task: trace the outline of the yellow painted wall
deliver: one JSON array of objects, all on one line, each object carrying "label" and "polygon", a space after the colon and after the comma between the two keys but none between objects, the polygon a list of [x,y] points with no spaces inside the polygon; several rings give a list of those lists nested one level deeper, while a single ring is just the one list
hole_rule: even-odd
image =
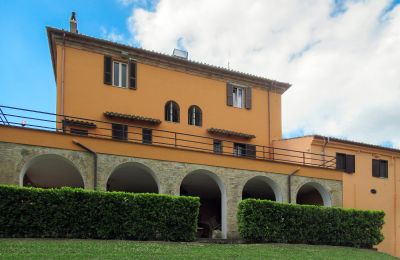
[{"label": "yellow painted wall", "polygon": [[[326,148],[326,154],[335,156],[337,152],[355,155],[355,173],[351,174],[343,173],[343,206],[346,208],[354,208],[368,210],[382,210],[386,213],[383,231],[385,240],[376,247],[380,250],[400,257],[400,203],[399,199],[400,189],[400,154],[381,150],[334,142],[330,142]],[[388,178],[377,178],[372,176],[372,159],[382,159],[388,161]],[[315,153],[322,153],[323,141],[315,140],[311,150]],[[375,189],[377,193],[372,195],[371,189]]]},{"label": "yellow painted wall", "polygon": [[[103,112],[107,111],[144,116],[162,120],[162,123],[155,129],[174,131],[203,136],[210,136],[205,129],[213,127],[250,134],[254,134],[257,138],[247,141],[238,139],[222,138],[245,143],[250,143],[262,145],[270,145],[269,132],[271,128],[271,139],[281,139],[281,95],[276,93],[270,93],[270,101],[271,117],[268,119],[268,90],[253,86],[252,101],[252,109],[237,108],[226,105],[226,82],[140,63],[137,64],[137,90],[124,89],[103,84],[104,55],[71,47],[65,47],[64,84],[64,94],[62,94],[61,80],[62,74],[62,46],[57,45],[57,113],[99,120],[108,120],[103,116]],[[180,107],[180,123],[172,123],[164,120],[164,109],[165,103],[170,100],[177,102]],[[188,125],[188,108],[192,105],[197,105],[202,109],[203,117],[203,127]],[[98,128],[95,132],[110,135],[110,131],[102,131]],[[62,103],[61,96],[64,96],[64,110],[61,106]],[[110,125],[99,125],[99,127],[110,128]],[[268,126],[270,120],[272,126]]]}]

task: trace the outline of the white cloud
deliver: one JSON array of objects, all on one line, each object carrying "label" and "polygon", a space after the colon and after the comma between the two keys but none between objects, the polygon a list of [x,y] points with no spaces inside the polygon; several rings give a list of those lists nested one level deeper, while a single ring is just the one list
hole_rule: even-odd
[{"label": "white cloud", "polygon": [[283,96],[283,131],[288,133],[301,129],[306,133],[316,133],[342,137],[378,144],[390,141],[400,148],[400,4],[389,12],[384,14],[391,1],[346,1],[340,9],[347,11],[331,16],[334,9],[333,1],[307,0],[255,1],[223,0],[216,1],[208,0],[161,0],[152,12],[139,8],[134,9],[128,21],[129,28],[135,40],[145,48],[170,54],[180,38],[192,59],[226,67],[229,61],[231,68],[294,84]]},{"label": "white cloud", "polygon": [[120,43],[124,43],[128,44],[129,41],[126,38],[123,34],[117,32],[114,28],[110,30],[104,27],[100,27],[101,35],[102,38],[107,40]]}]

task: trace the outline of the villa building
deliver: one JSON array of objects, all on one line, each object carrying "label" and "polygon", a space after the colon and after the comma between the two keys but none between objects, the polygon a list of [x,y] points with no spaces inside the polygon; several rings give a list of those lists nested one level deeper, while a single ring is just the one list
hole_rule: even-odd
[{"label": "villa building", "polygon": [[281,96],[289,88],[289,84],[187,60],[185,53],[166,55],[87,36],[77,32],[75,19],[71,19],[71,31],[47,28],[49,44],[56,83],[57,99],[56,114],[2,106],[0,130],[0,183],[39,187],[57,187],[68,186],[111,191],[144,192],[199,196],[201,200],[198,236],[203,237],[219,236],[231,239],[239,238],[236,217],[238,203],[244,198],[254,197],[282,202],[366,209],[384,210],[386,214],[384,230],[385,240],[378,246],[379,250],[400,256],[400,150],[392,149],[314,135],[291,139],[282,139]]}]

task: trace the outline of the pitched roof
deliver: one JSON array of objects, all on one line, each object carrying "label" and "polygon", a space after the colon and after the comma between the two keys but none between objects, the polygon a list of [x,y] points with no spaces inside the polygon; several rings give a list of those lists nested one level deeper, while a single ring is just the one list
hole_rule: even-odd
[{"label": "pitched roof", "polygon": [[329,138],[330,141],[347,144],[351,145],[364,147],[393,152],[398,153],[400,152],[400,149],[393,148],[376,145],[357,141],[349,140],[341,138],[325,136],[316,134],[311,134],[313,135],[308,135],[297,137],[282,139],[283,140],[299,139],[300,138],[311,137],[314,139],[322,140],[326,140]]},{"label": "pitched roof", "polygon": [[207,77],[223,78],[234,83],[238,83],[251,84],[256,86],[263,87],[276,92],[283,93],[291,86],[290,84],[281,82],[258,76],[229,69],[208,64],[179,58],[169,55],[157,52],[134,47],[85,35],[66,31],[46,26],[53,65],[54,74],[56,74],[55,65],[56,54],[55,41],[57,37],[61,41],[69,42],[77,44],[82,44],[91,48],[97,48],[102,49],[105,51],[113,51],[117,54],[121,55],[121,52],[126,52],[131,57],[141,62],[148,62],[152,64],[162,64],[163,66],[172,67],[181,71],[192,72],[200,74]]}]

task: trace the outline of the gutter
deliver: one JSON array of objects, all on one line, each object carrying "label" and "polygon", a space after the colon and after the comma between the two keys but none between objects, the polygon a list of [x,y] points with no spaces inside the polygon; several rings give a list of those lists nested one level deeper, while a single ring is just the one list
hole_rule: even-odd
[{"label": "gutter", "polygon": [[82,144],[76,140],[72,140],[73,143],[87,151],[93,155],[94,159],[94,171],[93,186],[94,190],[97,190],[97,168],[98,156],[96,152],[86,146]]},{"label": "gutter", "polygon": [[288,175],[288,202],[291,203],[292,203],[291,198],[291,180],[292,176],[293,176],[298,173],[301,168],[299,166],[297,169]]}]

